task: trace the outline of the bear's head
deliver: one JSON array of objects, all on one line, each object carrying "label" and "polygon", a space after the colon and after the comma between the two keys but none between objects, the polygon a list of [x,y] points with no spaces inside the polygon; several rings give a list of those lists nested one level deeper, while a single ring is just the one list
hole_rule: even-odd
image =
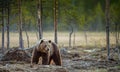
[{"label": "bear's head", "polygon": [[37,51],[43,52],[44,53],[48,53],[50,51],[51,45],[51,40],[48,41],[43,39],[39,42],[38,48],[37,46]]}]

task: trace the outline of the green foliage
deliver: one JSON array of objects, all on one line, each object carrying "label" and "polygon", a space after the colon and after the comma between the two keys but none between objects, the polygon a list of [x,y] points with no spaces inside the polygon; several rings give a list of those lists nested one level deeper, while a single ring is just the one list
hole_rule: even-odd
[{"label": "green foliage", "polygon": [[34,18],[34,14],[33,13],[37,10],[36,7],[36,5],[32,2],[36,2],[34,1],[29,1],[31,2],[27,1],[23,1],[22,5],[21,9],[22,7],[22,15],[25,22],[27,24],[28,24],[30,20],[31,24],[35,24],[36,22],[36,18]]},{"label": "green foliage", "polygon": [[120,20],[120,7],[119,9],[120,4],[120,0],[117,2],[112,3],[112,5],[110,7],[110,12],[111,16],[110,17],[111,21],[110,19],[111,23],[111,30],[114,31],[116,30],[115,27],[116,29],[115,25],[117,25],[118,30],[120,30],[119,26],[120,28],[120,23],[119,25],[120,21],[119,18]]},{"label": "green foliage", "polygon": [[119,8],[120,4],[120,0],[116,3],[114,3],[112,4],[110,9],[111,13],[111,19],[112,17],[113,22],[120,22],[119,18],[120,20],[120,6]]},{"label": "green foliage", "polygon": [[[58,2],[58,29],[63,30],[69,29],[70,25],[73,26],[74,29],[83,30],[90,30],[101,31],[105,30],[105,0],[72,0],[57,0]],[[22,0],[21,6],[22,10],[23,23],[27,26],[31,25],[32,26],[31,29],[35,27],[37,23],[37,6],[38,0]],[[48,30],[53,30],[54,18],[54,13],[53,9],[54,5],[54,0],[42,0],[42,23],[43,29]],[[2,18],[1,11],[2,7],[6,8],[6,5],[2,6],[2,2],[7,3],[9,1],[10,5],[10,23],[11,25],[16,24],[17,24],[18,20],[18,0],[4,0],[0,0],[0,23],[1,21],[1,16]],[[119,21],[120,17],[120,0],[111,0],[110,8],[111,20],[111,27],[113,27],[116,22],[119,26],[120,20]]]},{"label": "green foliage", "polygon": [[96,28],[94,29],[100,31],[105,29],[102,28],[105,28],[105,16],[100,3],[98,1],[98,3],[94,9],[94,13],[93,18],[94,22],[93,20],[93,24],[95,27],[93,28]]}]

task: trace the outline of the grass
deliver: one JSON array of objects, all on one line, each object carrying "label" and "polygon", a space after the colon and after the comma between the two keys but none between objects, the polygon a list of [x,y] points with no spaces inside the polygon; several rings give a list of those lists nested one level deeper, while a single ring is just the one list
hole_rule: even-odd
[{"label": "grass", "polygon": [[[74,33],[72,36],[72,47],[74,44],[74,46],[89,47],[105,47],[106,45],[106,36],[105,32],[87,32],[87,44],[86,42],[84,32],[76,32],[75,35],[75,43],[74,40]],[[58,45],[61,46],[69,46],[69,32],[58,32]],[[19,36],[17,32],[10,32],[10,47],[18,47],[19,45]],[[38,40],[36,32],[28,32],[29,38],[30,46],[34,45]],[[54,41],[54,32],[43,32],[43,39],[46,39]],[[111,46],[115,45],[115,36],[112,34],[110,34],[110,44]],[[23,32],[24,47],[27,47],[27,40],[25,32]],[[0,31],[0,48],[2,45],[2,34]],[[6,37],[6,32],[5,34],[5,48],[6,46],[7,41],[6,39],[7,35]]]}]

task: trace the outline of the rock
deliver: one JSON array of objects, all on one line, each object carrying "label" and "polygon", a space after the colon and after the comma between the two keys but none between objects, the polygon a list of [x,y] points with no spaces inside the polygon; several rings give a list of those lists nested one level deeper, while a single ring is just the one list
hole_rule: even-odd
[{"label": "rock", "polygon": [[62,55],[66,55],[68,53],[66,48],[62,48],[61,47],[60,52]]},{"label": "rock", "polygon": [[79,53],[76,53],[72,55],[73,59],[75,57],[80,57]]}]

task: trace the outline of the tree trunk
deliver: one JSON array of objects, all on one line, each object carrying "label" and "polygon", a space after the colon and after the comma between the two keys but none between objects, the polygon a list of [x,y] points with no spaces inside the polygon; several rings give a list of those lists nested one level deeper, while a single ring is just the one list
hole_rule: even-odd
[{"label": "tree trunk", "polygon": [[[25,18],[23,18],[23,26],[24,24],[23,30],[24,30],[26,35],[28,48],[29,48],[29,36],[27,31],[29,27],[27,26],[29,25],[25,25],[25,21],[26,23]],[[30,23],[30,22],[29,21],[29,23]]]},{"label": "tree trunk", "polygon": [[108,54],[107,52],[108,60],[110,59],[110,45],[109,32],[110,19],[109,8],[109,6],[110,0],[106,0],[106,40],[107,48]]},{"label": "tree trunk", "polygon": [[71,25],[71,31],[69,35],[69,46],[71,49],[71,37],[73,33],[73,27]]},{"label": "tree trunk", "polygon": [[88,43],[87,40],[88,42],[87,35],[87,31],[85,30],[84,29],[85,41],[87,47]]},{"label": "tree trunk", "polygon": [[8,13],[8,17],[7,20],[8,18],[7,23],[8,21],[7,26],[7,49],[9,49],[10,40],[9,42],[10,38],[9,37],[9,20],[10,10],[9,3],[8,1],[8,5],[7,9]]},{"label": "tree trunk", "polygon": [[29,38],[26,28],[25,31],[27,39],[28,49],[29,47]]},{"label": "tree trunk", "polygon": [[118,48],[118,39],[119,41],[118,34],[119,34],[118,31],[118,26],[116,22],[115,24],[115,30],[116,34],[115,32],[116,42],[116,48]]},{"label": "tree trunk", "polygon": [[57,11],[58,5],[58,1],[56,0],[54,0],[54,39],[55,43],[59,43],[57,41],[57,20],[58,22],[57,18],[58,10]]},{"label": "tree trunk", "polygon": [[23,43],[22,30],[22,15],[21,4],[21,0],[18,0],[18,4],[19,14],[18,12],[19,16],[19,24],[18,22],[19,26],[18,24],[19,28],[18,26],[19,30],[19,47],[21,48],[25,48],[23,47]]},{"label": "tree trunk", "polygon": [[118,51],[118,57],[120,61],[120,54],[119,41],[119,27],[117,23],[115,23],[115,30],[116,34],[115,32],[116,42],[116,47]]},{"label": "tree trunk", "polygon": [[39,35],[39,39],[42,39],[42,12],[41,14],[42,10],[42,0],[38,0],[38,27]]},{"label": "tree trunk", "polygon": [[118,37],[119,41],[118,42],[120,41],[119,37],[120,33],[120,24],[118,27]]},{"label": "tree trunk", "polygon": [[118,57],[120,61],[120,43],[119,40],[120,42],[119,36],[120,32],[119,29],[120,31],[120,26],[118,26]]},{"label": "tree trunk", "polygon": [[2,52],[4,55],[4,2],[2,5]]},{"label": "tree trunk", "polygon": [[75,31],[74,33],[73,44],[74,49],[76,45],[75,44]]}]

